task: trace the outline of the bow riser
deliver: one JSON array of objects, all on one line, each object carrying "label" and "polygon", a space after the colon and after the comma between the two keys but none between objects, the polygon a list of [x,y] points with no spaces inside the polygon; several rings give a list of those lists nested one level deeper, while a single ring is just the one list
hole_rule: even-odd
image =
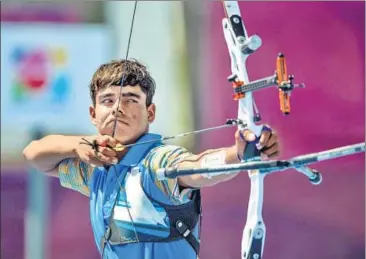
[{"label": "bow riser", "polygon": [[[261,41],[259,37],[255,35],[249,38],[240,14],[239,4],[235,1],[224,1],[223,3],[227,18],[224,18],[222,23],[224,34],[231,60],[231,70],[232,74],[229,80],[233,82],[233,87],[243,84],[249,84],[249,80],[246,67],[246,61],[250,54],[254,53],[261,46]],[[243,231],[241,257],[244,259],[258,259],[262,258],[266,231],[266,228],[262,218],[263,194],[263,183],[265,175],[261,173],[257,170],[248,171],[251,183],[250,195],[248,205],[247,220]],[[251,92],[246,92],[245,95],[235,96],[238,101],[238,118],[242,120],[247,124],[247,128],[253,132],[258,138],[261,134],[263,126],[255,124],[254,98]]]},{"label": "bow riser", "polygon": [[[237,82],[244,82],[245,84],[249,83],[249,80],[246,67],[246,61],[250,54],[252,54],[255,50],[259,48],[261,43],[258,36],[250,38],[242,43],[240,37],[233,39],[235,36],[234,31],[228,18],[223,18],[223,26],[224,34],[228,49],[231,59],[231,66],[232,76],[236,76]],[[256,136],[260,136],[262,129],[262,125],[255,125],[255,113],[253,108],[254,100],[252,92],[246,92],[244,97],[238,100],[239,107],[238,108],[238,118],[243,120],[247,124],[247,128],[254,132]],[[251,52],[247,54],[245,50],[250,47]]]}]

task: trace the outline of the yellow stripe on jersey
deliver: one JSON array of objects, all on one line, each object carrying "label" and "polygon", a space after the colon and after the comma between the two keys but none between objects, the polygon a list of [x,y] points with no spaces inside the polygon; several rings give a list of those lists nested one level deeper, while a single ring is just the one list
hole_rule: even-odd
[{"label": "yellow stripe on jersey", "polygon": [[[170,167],[178,165],[182,160],[191,155],[187,150],[181,147],[170,145],[163,145],[152,149],[142,161],[143,165],[147,168],[148,172],[157,186],[163,193],[167,195],[174,204],[181,204],[189,201],[189,194],[191,193],[191,189],[186,189],[181,192],[179,191],[179,187],[176,179],[171,179],[160,181],[156,179],[156,172],[158,168]],[[84,195],[89,196],[90,190],[89,185],[89,181],[94,168],[87,164],[76,158],[70,158],[62,161],[59,165],[59,173],[58,173],[61,185],[66,188],[72,189],[81,193]]]}]

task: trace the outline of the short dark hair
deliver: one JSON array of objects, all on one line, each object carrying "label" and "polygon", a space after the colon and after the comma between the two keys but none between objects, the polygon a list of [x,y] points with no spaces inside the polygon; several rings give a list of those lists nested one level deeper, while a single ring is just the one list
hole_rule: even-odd
[{"label": "short dark hair", "polygon": [[96,95],[97,91],[101,90],[113,85],[120,85],[123,78],[123,86],[129,85],[133,86],[138,85],[140,86],[142,91],[146,94],[146,105],[148,106],[152,103],[153,97],[155,93],[156,85],[155,80],[151,76],[146,67],[146,66],[134,59],[124,60],[114,60],[108,63],[102,64],[93,75],[92,80],[90,84],[90,94],[94,107],[96,104]]}]

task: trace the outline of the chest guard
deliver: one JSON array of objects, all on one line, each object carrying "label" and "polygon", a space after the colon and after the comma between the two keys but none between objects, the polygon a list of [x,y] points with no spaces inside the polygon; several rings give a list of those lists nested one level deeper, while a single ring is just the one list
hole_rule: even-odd
[{"label": "chest guard", "polygon": [[123,181],[123,187],[117,198],[105,237],[111,245],[117,245],[130,243],[147,242],[169,242],[185,238],[198,255],[199,251],[199,242],[192,232],[200,220],[201,206],[200,190],[196,190],[192,192],[191,200],[186,203],[179,205],[172,204],[168,199],[163,201],[157,194],[162,194],[161,190],[156,187],[147,169],[144,166],[140,165],[131,170],[125,177]]}]

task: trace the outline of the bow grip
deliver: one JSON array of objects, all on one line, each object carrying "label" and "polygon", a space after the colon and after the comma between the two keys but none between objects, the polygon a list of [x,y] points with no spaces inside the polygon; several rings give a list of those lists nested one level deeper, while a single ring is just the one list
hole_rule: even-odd
[{"label": "bow grip", "polygon": [[[247,141],[247,143],[244,149],[243,155],[241,160],[243,161],[260,160],[261,149],[260,151],[257,147],[260,139],[260,136],[256,136],[256,139],[252,141]],[[272,129],[267,126],[264,125],[262,129],[262,133],[264,131],[269,131],[271,134],[272,130]],[[241,133],[242,138],[244,139],[244,138]]]},{"label": "bow grip", "polygon": [[248,141],[244,149],[243,156],[242,160],[246,161],[251,160],[258,160],[254,158],[261,156],[260,155],[260,150],[258,150],[257,145],[257,144],[259,141],[259,137],[256,137],[256,140],[249,142]]}]

